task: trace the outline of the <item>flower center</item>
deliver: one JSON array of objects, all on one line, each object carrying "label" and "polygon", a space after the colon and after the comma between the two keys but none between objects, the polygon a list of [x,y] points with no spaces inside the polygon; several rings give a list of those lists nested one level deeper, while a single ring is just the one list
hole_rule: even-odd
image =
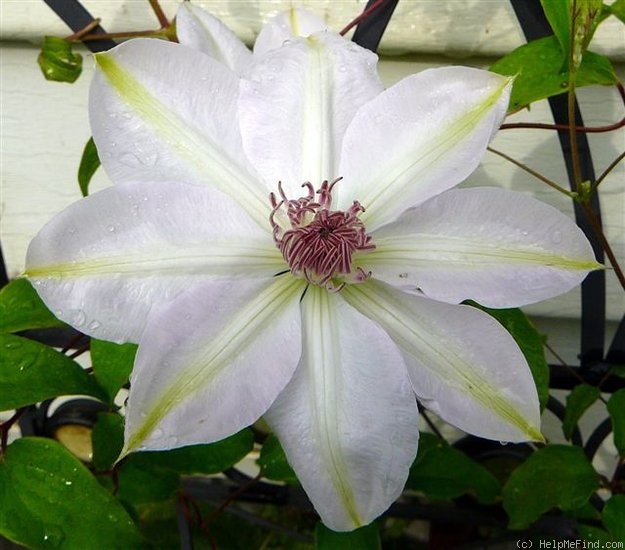
[{"label": "flower center", "polygon": [[347,211],[331,210],[332,190],[341,177],[329,183],[326,179],[316,193],[310,181],[301,185],[309,190],[307,196],[295,200],[287,198],[279,182],[278,187],[281,201],[271,192],[270,199],[273,208],[270,217],[275,242],[294,275],[305,278],[308,282],[338,291],[348,282],[363,282],[369,275],[360,268],[352,269],[352,259],[355,252],[370,252],[376,248],[357,215],[365,210],[356,200]]}]

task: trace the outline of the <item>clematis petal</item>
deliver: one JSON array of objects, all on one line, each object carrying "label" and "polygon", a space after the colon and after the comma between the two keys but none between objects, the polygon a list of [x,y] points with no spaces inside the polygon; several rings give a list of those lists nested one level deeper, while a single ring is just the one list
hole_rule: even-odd
[{"label": "clematis petal", "polygon": [[324,180],[337,178],[340,146],[346,128],[357,109],[381,91],[382,87],[375,69],[376,55],[334,34],[320,33],[305,39],[295,39],[255,60],[241,85],[239,104],[239,113],[243,143],[247,155],[269,186],[274,189],[281,180],[289,198],[302,196],[301,184],[307,180],[317,186]]},{"label": "clematis petal", "polygon": [[150,317],[140,344],[131,379],[131,388],[127,409],[124,454],[133,450],[162,449],[215,441],[232,434],[257,420],[267,409],[292,376],[301,354],[301,323],[299,304],[305,285],[303,281],[287,276],[267,280],[227,281],[212,282],[193,289],[169,303],[156,307]]},{"label": "clematis petal", "polygon": [[290,9],[282,12],[268,21],[261,30],[254,44],[254,55],[258,56],[262,55],[271,50],[281,47],[285,41],[292,39],[294,37],[307,37],[317,32],[326,30],[327,26],[324,21],[311,11],[295,7],[291,7]]},{"label": "clematis petal", "polygon": [[495,130],[499,127],[507,108],[512,79],[481,70],[463,67],[447,67],[427,70],[405,78],[360,109],[345,133],[339,174],[345,178],[339,187],[341,209],[348,207],[357,199],[367,210],[360,216],[370,231],[397,218],[402,212],[458,184],[474,171],[478,165]]},{"label": "clematis petal", "polygon": [[99,70],[93,80],[90,95],[90,113],[92,132],[104,167],[114,184],[132,181],[181,181],[212,186],[234,198],[261,226],[266,227],[269,212],[268,193],[258,182],[243,153],[237,121],[236,103],[238,92],[238,79],[234,73],[209,56],[177,44],[151,39],[135,39],[95,57]]},{"label": "clematis petal", "polygon": [[480,310],[466,306],[451,305],[403,293],[383,283],[370,280],[362,284],[346,286],[341,293],[347,301],[382,327],[402,351],[415,392],[422,403],[452,425],[481,437],[504,441],[543,441],[539,428],[540,414],[536,388],[528,366],[520,350],[508,332],[496,321]]},{"label": "clematis petal", "polygon": [[595,260],[591,246],[580,229],[566,216],[550,206],[519,193],[493,188],[471,188],[448,191],[405,213],[395,222],[379,229],[373,236],[377,249],[364,258],[375,277],[405,291],[420,292],[434,299],[452,303],[473,299],[489,307],[515,307],[549,298],[567,291],[581,282],[590,270],[602,267]]},{"label": "clematis petal", "polygon": [[179,42],[183,45],[200,51],[212,57],[236,73],[242,73],[251,60],[251,53],[242,41],[225,25],[218,19],[205,10],[188,2],[182,2],[176,17],[176,32]]},{"label": "clematis petal", "polygon": [[276,432],[299,479],[325,524],[333,530],[346,531],[367,524],[388,508],[401,492],[416,453],[418,437],[418,417],[415,398],[399,351],[384,331],[343,301],[339,294],[331,294],[319,287],[310,286],[302,302],[303,355],[294,377],[269,410],[265,417]]},{"label": "clematis petal", "polygon": [[269,234],[260,232],[256,224],[229,197],[207,187],[159,182],[151,184],[123,184],[111,187],[88,197],[66,209],[45,226],[28,247],[26,273],[47,305],[57,316],[85,333],[102,339],[137,342],[143,330],[150,308],[156,303],[168,300],[207,278],[248,278],[269,277],[284,269],[284,263]]}]

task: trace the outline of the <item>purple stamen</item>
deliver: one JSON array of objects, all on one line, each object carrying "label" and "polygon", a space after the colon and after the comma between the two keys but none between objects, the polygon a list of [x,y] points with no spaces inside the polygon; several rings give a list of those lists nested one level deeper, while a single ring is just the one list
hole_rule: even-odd
[{"label": "purple stamen", "polygon": [[[273,192],[270,196],[272,210],[270,217],[275,242],[289,266],[293,274],[301,276],[311,283],[323,286],[333,291],[338,291],[343,288],[346,282],[362,282],[370,275],[358,267],[352,275],[352,257],[355,252],[368,252],[374,250],[375,246],[357,215],[365,210],[356,200],[347,211],[330,211],[333,186],[343,178],[338,178],[330,183],[326,180],[316,192],[310,181],[301,185],[309,190],[307,196],[294,200],[287,198],[280,182],[278,187],[280,202]],[[283,207],[292,228],[285,229],[276,220],[276,213]],[[343,276],[337,285],[331,280],[338,276]],[[313,200],[317,194],[318,201]]]}]

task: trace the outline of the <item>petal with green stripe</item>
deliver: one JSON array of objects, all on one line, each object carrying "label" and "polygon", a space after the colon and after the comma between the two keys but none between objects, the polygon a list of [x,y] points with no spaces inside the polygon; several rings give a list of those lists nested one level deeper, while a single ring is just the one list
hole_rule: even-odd
[{"label": "petal with green stripe", "polygon": [[350,304],[377,323],[385,330],[402,352],[414,390],[422,404],[456,427],[484,438],[505,441],[541,441],[539,404],[536,388],[529,368],[520,350],[508,332],[496,321],[480,310],[466,306],[451,305],[403,293],[383,283],[370,280],[360,285],[348,285],[341,293]]},{"label": "petal with green stripe", "polygon": [[138,342],[150,310],[154,304],[169,300],[192,287],[212,279],[266,278],[284,270],[285,264],[269,233],[260,231],[254,221],[229,197],[209,188],[178,183],[156,183],[149,184],[123,184],[108,188],[68,207],[44,227],[28,247],[26,274],[48,307],[60,318],[86,334],[105,340]]},{"label": "petal with green stripe", "polygon": [[399,350],[383,330],[349,305],[339,295],[311,285],[302,302],[303,355],[295,375],[265,416],[278,436],[289,461],[325,525],[334,530],[344,531],[368,524],[387,509],[402,491],[410,466],[416,453],[418,437],[418,416],[415,398]]},{"label": "petal with green stripe", "polygon": [[92,132],[103,166],[114,183],[130,182],[181,181],[215,187],[235,199],[257,223],[266,228],[269,213],[268,190],[260,184],[242,149],[236,108],[239,80],[235,73],[207,55],[181,45],[153,39],[135,39],[96,56],[98,70],[91,86],[89,107]]},{"label": "petal with green stripe", "polygon": [[124,454],[137,450],[165,449],[220,440],[251,424],[264,413],[291,378],[301,355],[301,323],[299,302],[304,289],[304,282],[288,275],[267,280],[217,281],[200,286],[180,296],[175,301],[154,308],[140,343],[131,379],[131,390],[127,407]]},{"label": "petal with green stripe", "polygon": [[345,177],[339,186],[341,210],[348,207],[357,199],[367,210],[360,216],[370,231],[396,219],[402,212],[460,183],[474,171],[485,152],[489,141],[505,116],[512,79],[481,70],[462,67],[446,67],[437,69],[430,69],[404,79],[381,94],[360,109],[346,131],[342,149],[339,175]]},{"label": "petal with green stripe", "polygon": [[517,307],[556,296],[578,285],[590,270],[602,267],[595,260],[592,249],[583,233],[572,220],[554,208],[523,194],[494,188],[472,188],[450,190],[405,213],[396,221],[381,228],[372,235],[377,249],[362,259],[364,269],[373,271],[374,277],[408,292],[421,292],[434,299],[452,303],[472,299],[488,307]]}]

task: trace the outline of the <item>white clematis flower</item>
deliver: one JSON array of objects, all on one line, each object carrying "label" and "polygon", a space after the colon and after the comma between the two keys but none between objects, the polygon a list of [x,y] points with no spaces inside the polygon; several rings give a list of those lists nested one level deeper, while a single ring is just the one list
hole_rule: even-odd
[{"label": "white clematis flower", "polygon": [[468,297],[491,307],[516,307],[566,292],[597,266],[588,242],[568,217],[524,195],[490,188],[451,190],[475,169],[506,111],[511,80],[485,71],[458,67],[423,71],[384,91],[376,73],[376,56],[329,31],[313,16],[296,10],[278,17],[263,29],[253,56],[214,18],[185,2],[177,20],[182,45],[149,39],[132,40],[96,58],[99,71],[92,84],[90,103],[92,129],[103,166],[116,185],[78,202],[52,220],[29,245],[26,274],[49,307],[62,319],[93,337],[139,344],[128,404],[124,453],[217,441],[265,416],[277,434],[303,486],[328,528],[346,531],[373,521],[400,495],[418,446],[418,415],[415,397],[447,421],[478,436],[505,441],[541,440],[537,391],[524,357],[508,333],[487,314],[459,303]]}]

